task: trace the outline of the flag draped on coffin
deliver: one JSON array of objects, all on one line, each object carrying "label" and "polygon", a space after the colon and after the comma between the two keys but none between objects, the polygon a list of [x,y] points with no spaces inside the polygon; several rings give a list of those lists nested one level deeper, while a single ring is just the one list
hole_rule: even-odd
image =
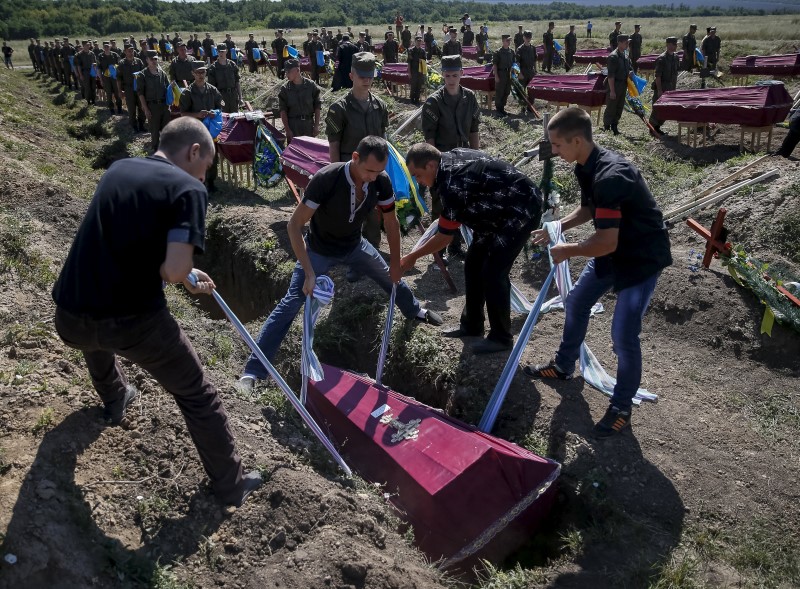
[{"label": "flag draped on coffin", "polygon": [[407,226],[407,217],[412,216],[417,218],[427,211],[427,206],[420,196],[419,186],[408,170],[403,157],[394,145],[388,142],[389,152],[389,160],[385,171],[389,175],[395,194],[397,216],[402,226]]}]

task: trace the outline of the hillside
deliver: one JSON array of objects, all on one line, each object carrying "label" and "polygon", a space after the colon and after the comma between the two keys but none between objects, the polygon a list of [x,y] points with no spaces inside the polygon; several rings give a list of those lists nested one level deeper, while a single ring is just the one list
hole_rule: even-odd
[{"label": "hillside", "polygon": [[[145,372],[126,364],[126,370],[143,394],[125,428],[101,428],[99,404],[80,356],[55,336],[50,289],[101,173],[114,159],[143,155],[146,135],[131,136],[125,119],[88,106],[31,71],[0,71],[0,524],[0,555],[14,554],[16,564],[0,561],[0,588],[100,587],[397,588],[702,588],[731,587],[786,588],[800,586],[800,495],[795,481],[800,480],[800,334],[776,323],[770,337],[760,332],[764,306],[715,260],[708,271],[694,267],[703,242],[679,219],[670,232],[674,264],[663,273],[643,328],[644,387],[659,394],[659,403],[642,405],[634,414],[633,431],[615,439],[596,442],[589,433],[608,401],[579,378],[557,386],[516,375],[493,434],[563,463],[557,505],[545,528],[507,562],[488,568],[471,580],[442,576],[413,546],[413,533],[387,505],[382,490],[359,479],[345,480],[274,387],[260,387],[255,398],[239,397],[232,386],[246,356],[244,344],[210,304],[200,305],[179,288],[168,289],[169,306],[196,347],[210,378],[221,389],[244,462],[261,470],[268,482],[236,513],[222,513],[215,504],[174,401]],[[208,212],[208,252],[195,262],[214,277],[221,293],[254,333],[285,290],[292,261],[285,226],[295,202],[283,186],[252,191],[221,185]],[[385,382],[470,424],[479,421],[506,357],[476,358],[461,341],[442,338],[438,329],[396,324]],[[597,131],[597,143],[622,152],[640,167],[664,211],[764,155],[739,152],[739,128],[719,125],[705,149],[652,140],[639,119],[626,112],[619,136]],[[778,178],[727,198],[729,239],[785,277],[800,277],[800,161],[773,157],[759,162],[745,178],[776,168]],[[373,374],[386,303],[385,296],[365,280],[351,286],[337,268],[335,303],[321,318],[315,342],[321,361]],[[723,66],[737,53],[779,51],[799,41],[788,16],[768,22],[731,19]],[[540,123],[519,115],[497,120],[486,111],[482,119],[482,148],[511,161],[542,134]],[[407,279],[418,296],[456,324],[464,297],[449,295],[439,274],[421,261]],[[544,314],[524,354],[523,363],[546,361],[559,342],[564,315]],[[606,311],[592,319],[587,342],[610,373],[616,365],[609,337],[615,297],[604,297]],[[532,301],[547,271],[545,261],[519,258],[511,278]],[[295,324],[279,356],[278,370],[297,388],[300,326]],[[244,75],[245,94],[264,108],[274,98],[275,78]],[[571,167],[556,161],[556,176],[567,211],[579,201]],[[393,129],[414,109],[376,88],[395,114]],[[677,26],[673,21],[651,20],[649,44]],[[450,267],[457,284],[463,285],[463,264],[455,260]],[[710,208],[693,216],[707,227],[717,211]],[[533,179],[541,176],[541,163],[533,162],[523,168]],[[422,138],[417,130],[399,142],[402,149]],[[682,87],[699,86],[697,77],[682,78]],[[515,314],[512,328],[518,332],[525,318]],[[786,131],[774,129],[773,150]],[[789,80],[786,88],[795,96],[800,84]],[[514,26],[505,22],[492,28],[495,34]]]}]

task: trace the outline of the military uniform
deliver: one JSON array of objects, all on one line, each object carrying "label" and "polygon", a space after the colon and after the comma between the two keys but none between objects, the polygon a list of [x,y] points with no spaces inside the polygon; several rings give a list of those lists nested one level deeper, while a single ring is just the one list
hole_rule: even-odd
[{"label": "military uniform", "polygon": [[486,44],[488,36],[482,32],[482,28],[476,35],[477,53],[477,57],[480,63],[485,56],[486,50]]},{"label": "military uniform", "polygon": [[574,66],[574,57],[577,47],[577,38],[573,29],[565,35],[564,41],[565,59],[565,70],[568,71]]},{"label": "military uniform", "polygon": [[289,129],[294,137],[299,136],[314,136],[314,126],[315,112],[321,108],[320,89],[313,81],[300,77],[301,83],[297,84],[287,80],[282,86],[278,95],[279,111],[287,116]]},{"label": "military uniform", "polygon": [[[276,63],[278,77],[283,80],[285,76],[284,65],[285,58],[283,54],[284,50],[288,45],[288,41],[284,37],[279,37],[272,41],[271,47],[276,56],[277,64]],[[278,30],[282,35],[283,31]]]},{"label": "military uniform", "polygon": [[721,39],[715,34],[713,37],[709,35],[702,42],[701,50],[706,59],[706,67],[711,70],[715,70],[717,66],[721,45]]},{"label": "military uniform", "polygon": [[527,44],[523,43],[516,51],[516,60],[520,67],[519,81],[525,89],[531,80],[536,74],[536,48],[531,44]]},{"label": "military uniform", "polygon": [[388,40],[384,44],[382,54],[383,52],[384,63],[398,63],[399,44],[393,38]]},{"label": "military uniform", "polygon": [[311,78],[316,84],[320,84],[320,73],[325,70],[324,59],[324,54],[323,57],[323,65],[318,65],[318,52],[324,52],[324,48],[322,42],[317,39],[312,39],[308,47],[311,65]]},{"label": "military uniform", "polygon": [[68,43],[62,44],[61,53],[62,67],[64,71],[65,79],[64,83],[69,87],[70,91],[73,86],[73,78],[75,81],[75,88],[78,89],[78,82],[74,72],[73,66],[70,62],[70,58],[72,58],[74,63],[75,48]]},{"label": "military uniform", "polygon": [[201,44],[205,55],[205,59],[212,63],[218,58],[213,56],[213,49],[216,45],[211,37],[206,37]]},{"label": "military uniform", "polygon": [[81,51],[75,58],[76,64],[80,71],[83,89],[83,98],[90,104],[94,104],[96,93],[95,79],[91,75],[91,68],[94,63],[96,66],[96,58],[93,52],[89,51]]},{"label": "military uniform", "polygon": [[471,46],[474,44],[475,36],[474,32],[470,28],[464,31],[462,39],[462,46]]},{"label": "military uniform", "polygon": [[543,58],[542,70],[551,73],[553,57],[553,52],[555,51],[554,42],[554,37],[552,31],[548,29],[543,35],[543,45],[544,49]]},{"label": "military uniform", "polygon": [[493,63],[495,70],[495,74],[497,78],[495,90],[495,107],[498,112],[505,113],[505,107],[511,88],[511,70],[515,59],[514,52],[508,47],[502,47],[493,54]]},{"label": "military uniform", "polygon": [[434,142],[435,147],[441,151],[447,151],[460,147],[469,147],[469,134],[479,132],[480,110],[475,93],[469,89],[461,87],[458,96],[450,96],[445,87],[441,87],[428,97],[423,107],[422,114],[422,129],[425,140]]},{"label": "military uniform", "polygon": [[207,70],[207,83],[218,89],[224,102],[223,112],[232,113],[238,112],[239,98],[239,90],[240,76],[238,66],[231,59],[226,59],[225,65],[221,64],[218,60],[209,66]]},{"label": "military uniform", "polygon": [[429,61],[432,58],[434,49],[434,41],[435,39],[433,34],[430,30],[423,35],[423,41],[426,51],[426,57]]},{"label": "military uniform", "polygon": [[151,144],[153,151],[157,150],[161,131],[166,126],[170,120],[169,108],[166,102],[166,93],[169,82],[166,74],[159,67],[154,75],[146,67],[137,80],[137,93],[144,101],[151,115],[148,121],[151,137]]},{"label": "military uniform", "polygon": [[697,47],[697,41],[693,30],[691,30],[682,38],[682,47],[683,53],[682,64],[682,69],[686,71],[691,71],[694,67],[694,63],[695,51]]},{"label": "military uniform", "polygon": [[617,39],[620,34],[621,34],[620,30],[615,29],[615,30],[610,33],[608,39],[609,37],[609,46],[613,48],[617,48]]},{"label": "military uniform", "polygon": [[106,97],[107,107],[113,111],[115,101],[120,114],[122,110],[122,103],[120,95],[116,92],[116,81],[106,73],[109,67],[113,65],[115,69],[119,62],[119,56],[115,53],[110,51],[107,55],[104,51],[98,60],[98,67]]},{"label": "military uniform", "polygon": [[[201,87],[194,82],[186,90],[181,93],[180,102],[180,113],[198,113],[202,111],[221,110],[225,104],[221,93],[216,87],[207,82]],[[218,155],[216,150],[213,163],[206,173],[206,183],[211,190],[218,175]]]},{"label": "military uniform", "polygon": [[405,49],[409,49],[412,44],[412,36],[411,31],[406,28],[400,34],[402,44]]},{"label": "military uniform", "polygon": [[185,61],[179,57],[175,57],[170,63],[168,70],[168,74],[170,81],[176,81],[181,89],[185,88],[189,84],[193,83],[194,80],[192,72],[195,66],[193,65],[196,61],[193,57],[187,54]]},{"label": "military uniform", "polygon": [[461,43],[457,40],[449,39],[444,45],[442,51],[442,56],[455,55],[462,56],[462,47]]},{"label": "military uniform", "polygon": [[426,79],[426,74],[422,70],[425,66],[422,65],[426,62],[426,54],[425,49],[421,46],[408,49],[408,63],[410,79],[410,99],[414,105],[419,104],[420,96],[423,85]]},{"label": "military uniform", "polygon": [[[670,54],[665,51],[656,59],[655,64],[654,80],[652,84],[653,94],[653,105],[657,101],[660,96],[656,80],[660,80],[661,89],[661,93],[676,89],[678,73],[680,69],[680,61],[676,53]],[[653,127],[660,131],[660,127],[664,121],[657,119],[653,109],[649,121]],[[672,38],[675,43],[677,46],[677,38]]]},{"label": "military uniform", "polygon": [[629,56],[633,72],[637,74],[638,70],[637,60],[641,57],[642,37],[639,32],[635,32],[630,36],[629,45]]},{"label": "military uniform", "polygon": [[[384,137],[388,126],[388,110],[386,104],[371,92],[365,104],[356,99],[351,91],[330,106],[325,120],[328,142],[339,142],[339,160],[344,162],[350,160],[360,141],[365,137],[371,135]],[[378,247],[380,243],[380,234],[381,220],[380,215],[370,215],[365,222],[362,229],[363,236],[374,246]],[[369,67],[369,55],[363,61],[364,67]],[[370,66],[374,68],[374,55]],[[359,70],[358,64],[354,64],[354,69]]]},{"label": "military uniform", "polygon": [[258,49],[258,42],[253,39],[249,39],[245,44],[245,50],[248,63],[248,68],[251,73],[255,73],[257,70],[257,64],[254,58],[253,53],[253,49]]},{"label": "military uniform", "polygon": [[514,35],[513,40],[514,48],[515,50],[524,43],[524,34],[520,26],[520,30]]},{"label": "military uniform", "polygon": [[117,80],[125,96],[125,100],[131,127],[136,131],[143,131],[146,119],[134,87],[134,75],[145,68],[144,64],[139,58],[135,57],[131,60],[125,59],[120,62],[117,69]]},{"label": "military uniform", "polygon": [[[627,82],[630,72],[632,71],[630,61],[624,53],[617,50],[609,55],[607,62],[607,66],[608,72],[606,82],[608,86],[606,100],[606,106],[604,114],[604,125],[606,129],[610,129],[617,133],[617,126],[623,112],[626,99],[627,87]],[[616,97],[612,99],[610,88],[613,83]]]}]

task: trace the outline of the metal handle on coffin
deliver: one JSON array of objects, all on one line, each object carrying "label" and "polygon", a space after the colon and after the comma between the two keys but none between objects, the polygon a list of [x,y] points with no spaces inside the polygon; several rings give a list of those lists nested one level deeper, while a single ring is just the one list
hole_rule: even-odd
[{"label": "metal handle on coffin", "polygon": [[[248,346],[265,368],[306,424],[332,456],[348,477],[352,477],[352,471],[317,424],[285,381],[265,356],[245,327],[232,311],[218,292],[213,289],[212,294],[215,300]],[[187,278],[190,284],[197,286],[197,277],[194,273],[190,273]]]}]

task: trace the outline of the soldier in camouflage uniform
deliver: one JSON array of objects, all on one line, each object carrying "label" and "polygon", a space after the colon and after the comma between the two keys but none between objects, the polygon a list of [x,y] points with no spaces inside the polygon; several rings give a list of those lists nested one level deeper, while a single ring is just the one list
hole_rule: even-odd
[{"label": "soldier in camouflage uniform", "polygon": [[125,47],[125,58],[118,64],[117,79],[118,83],[125,96],[126,107],[128,111],[129,122],[135,133],[143,132],[146,120],[145,115],[134,88],[135,84],[135,74],[142,71],[145,67],[143,62],[134,54],[134,47],[130,45]]},{"label": "soldier in camouflage uniform", "polygon": [[695,35],[697,28],[697,24],[691,24],[689,31],[682,39],[682,48],[683,52],[682,69],[686,71],[690,71],[694,68],[695,50],[697,47],[697,41]]},{"label": "soldier in camouflage uniform", "polygon": [[147,59],[147,66],[137,79],[137,93],[148,124],[151,135],[151,145],[153,152],[157,151],[161,130],[167,125],[170,120],[169,108],[166,102],[166,94],[169,83],[167,76],[158,65],[158,53],[154,50],[148,50]]},{"label": "soldier in camouflage uniform", "polygon": [[569,71],[574,65],[574,57],[577,47],[577,37],[575,31],[575,25],[570,25],[569,31],[564,38],[565,62],[565,71]]},{"label": "soldier in camouflage uniform", "polygon": [[170,81],[176,81],[181,89],[185,88],[194,81],[193,73],[195,60],[192,56],[188,54],[187,48],[185,44],[181,42],[176,45],[177,56],[170,62],[168,70],[168,76]]},{"label": "soldier in camouflage uniform", "polygon": [[617,38],[621,33],[621,29],[622,21],[615,21],[615,28],[609,35],[609,46],[613,51],[617,46]]},{"label": "soldier in camouflage uniform", "polygon": [[462,55],[462,46],[461,42],[457,40],[457,33],[456,29],[452,28],[449,31],[450,38],[444,45],[442,51],[442,56],[453,55]]},{"label": "soldier in camouflage uniform", "polygon": [[409,49],[407,58],[408,70],[410,78],[410,100],[415,105],[419,105],[421,91],[426,79],[426,53],[422,43],[423,39],[422,35],[417,34],[415,40],[415,46]]},{"label": "soldier in camouflage uniform", "polygon": [[[180,98],[180,108],[181,116],[190,116],[201,120],[212,115],[212,110],[222,110],[225,105],[222,95],[216,87],[206,82],[207,68],[203,62],[197,61],[193,70],[194,81],[187,90],[183,91]],[[216,190],[215,183],[218,173],[218,153],[215,149],[215,154],[212,166],[208,170],[206,174],[205,183],[210,193]]]},{"label": "soldier in camouflage uniform", "polygon": [[615,135],[619,135],[618,124],[623,111],[626,99],[628,79],[632,73],[630,61],[624,52],[628,46],[629,39],[627,35],[621,34],[617,36],[617,49],[608,56],[607,67],[608,72],[606,80],[607,89],[606,104],[604,115],[604,129],[612,131]]},{"label": "soldier in camouflage uniform", "polygon": [[215,62],[208,67],[207,74],[207,81],[209,85],[217,88],[221,95],[225,105],[223,111],[227,113],[234,113],[239,111],[239,106],[242,102],[242,97],[240,83],[240,76],[238,67],[232,60],[228,59],[228,47],[223,43],[216,46],[218,55]]},{"label": "soldier in camouflage uniform", "polygon": [[629,43],[629,57],[631,61],[632,69],[634,73],[638,72],[637,60],[641,57],[642,38],[640,31],[641,26],[638,24],[634,24],[635,32],[630,36]]},{"label": "soldier in camouflage uniform", "polygon": [[[653,105],[664,92],[676,89],[678,73],[680,69],[680,62],[676,53],[677,47],[677,37],[668,37],[666,40],[666,50],[656,59],[655,66],[654,80],[652,84],[653,94]],[[655,116],[655,112],[653,109],[649,121],[656,131],[663,134],[664,133],[660,128],[663,123]]]},{"label": "soldier in camouflage uniform", "polygon": [[553,30],[554,30],[554,22],[548,22],[548,30],[543,35],[543,50],[544,48],[542,70],[544,72],[551,73],[553,57],[555,50]]},{"label": "soldier in camouflage uniform", "polygon": [[282,85],[278,96],[280,117],[283,123],[288,142],[292,141],[296,136],[307,136],[316,137],[319,133],[319,128],[321,108],[320,89],[314,82],[305,78],[301,75],[299,60],[289,59],[285,63],[287,81]]},{"label": "soldier in camouflage uniform", "polygon": [[96,88],[95,83],[95,79],[91,74],[92,65],[96,65],[96,58],[94,54],[90,49],[90,45],[89,41],[84,41],[81,51],[77,54],[75,59],[77,68],[80,73],[80,77],[83,91],[83,98],[91,105],[95,104]]},{"label": "soldier in camouflage uniform", "polygon": [[536,74],[536,48],[531,44],[532,36],[532,31],[525,31],[523,35],[523,44],[518,47],[516,53],[516,60],[520,67],[519,81],[525,89],[531,80]]},{"label": "soldier in camouflage uniform", "polygon": [[511,72],[515,59],[514,52],[510,49],[511,35],[504,34],[502,37],[502,47],[494,53],[492,71],[495,81],[495,108],[498,113],[502,115],[506,114],[505,108],[511,88]]},{"label": "soldier in camouflage uniform", "polygon": [[119,56],[115,53],[111,51],[109,42],[103,42],[103,53],[98,61],[98,75],[101,76],[103,87],[106,97],[107,106],[109,110],[114,111],[114,102],[117,106],[117,114],[122,114],[122,102],[120,94],[117,89],[116,81],[109,73],[109,68],[113,66],[115,69],[119,62]]}]

